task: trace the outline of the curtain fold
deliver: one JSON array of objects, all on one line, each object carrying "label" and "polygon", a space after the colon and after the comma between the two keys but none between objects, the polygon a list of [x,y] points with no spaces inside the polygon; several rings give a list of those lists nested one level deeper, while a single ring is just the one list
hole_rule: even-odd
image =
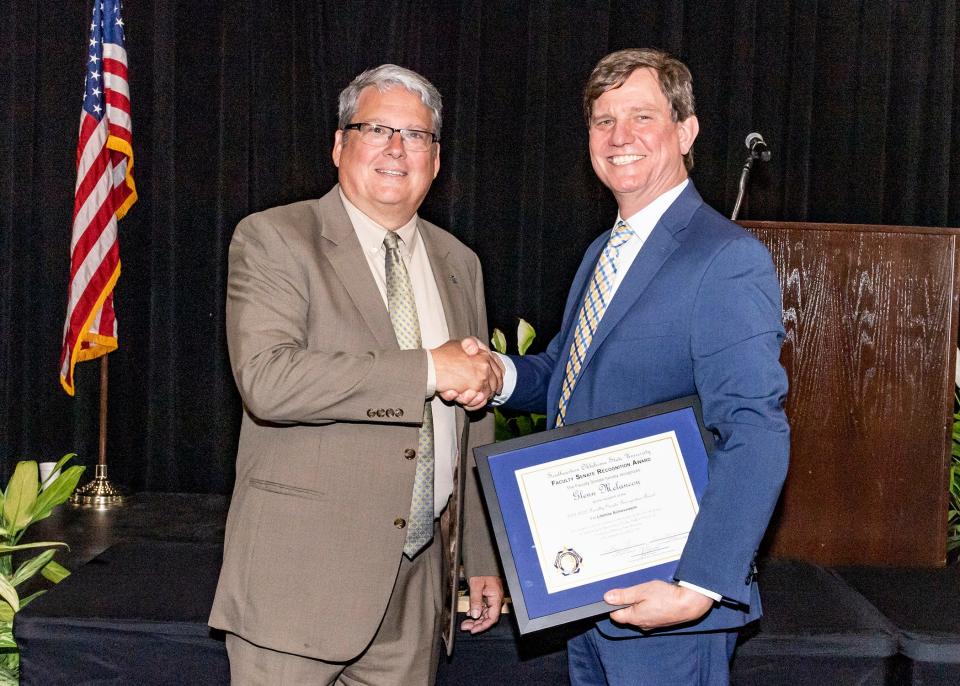
[{"label": "curtain fold", "polygon": [[[557,329],[570,280],[587,243],[613,223],[616,207],[591,170],[580,100],[584,82],[597,59],[615,48],[659,46],[682,57],[693,70],[701,130],[693,179],[708,202],[726,215],[733,206],[748,132],[760,130],[774,151],[770,164],[756,164],[743,218],[933,225],[960,225],[960,118],[956,0],[873,2],[797,0],[695,2],[691,0],[436,2],[385,0],[346,3],[305,0],[273,5],[245,0],[144,0],[124,6],[139,200],[119,226],[122,272],[116,291],[120,348],[110,356],[110,477],[137,490],[229,492],[241,406],[231,375],[224,330],[227,249],[235,223],[250,212],[324,194],[337,179],[330,157],[339,91],[361,70],[388,61],[411,67],[433,80],[444,96],[441,171],[420,214],[450,230],[479,254],[484,266],[490,322],[512,336],[519,316],[532,322],[544,346]],[[91,2],[61,3],[21,0],[11,4],[0,34],[0,470],[4,479],[17,459],[53,459],[73,450],[91,467],[97,460],[98,363],[78,364],[76,398],[63,394],[57,376],[68,276],[75,149]]]}]

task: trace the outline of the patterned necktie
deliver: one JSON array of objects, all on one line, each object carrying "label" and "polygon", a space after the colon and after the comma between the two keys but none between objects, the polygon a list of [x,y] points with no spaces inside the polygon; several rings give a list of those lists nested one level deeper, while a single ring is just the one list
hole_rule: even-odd
[{"label": "patterned necktie", "polygon": [[[433,538],[434,506],[434,431],[431,405],[428,400],[425,405],[422,424],[419,431],[418,454],[411,505],[408,521],[408,531],[403,551],[408,557],[412,557]],[[421,349],[421,334],[412,285],[405,265],[402,260],[399,249],[399,239],[395,232],[388,231],[384,239],[386,286],[389,312],[400,349]]]},{"label": "patterned necktie", "polygon": [[609,303],[610,293],[617,271],[620,248],[635,234],[627,223],[621,220],[615,226],[597,264],[578,316],[573,339],[569,352],[560,394],[556,423],[557,427],[563,426],[566,413],[571,395],[580,373],[583,362],[597,328]]}]

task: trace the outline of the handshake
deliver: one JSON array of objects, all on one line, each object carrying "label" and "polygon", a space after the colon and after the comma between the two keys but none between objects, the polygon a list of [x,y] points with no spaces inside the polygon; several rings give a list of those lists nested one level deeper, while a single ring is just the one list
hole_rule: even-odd
[{"label": "handshake", "polygon": [[503,364],[495,354],[477,338],[469,337],[461,341],[453,340],[431,350],[436,373],[436,393],[448,402],[456,402],[469,411],[480,409],[502,390],[504,370]]}]

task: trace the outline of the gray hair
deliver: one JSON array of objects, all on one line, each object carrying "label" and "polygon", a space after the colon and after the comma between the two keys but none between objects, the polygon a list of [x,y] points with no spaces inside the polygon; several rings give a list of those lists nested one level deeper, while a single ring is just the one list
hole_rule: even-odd
[{"label": "gray hair", "polygon": [[439,140],[442,121],[442,106],[441,95],[434,85],[421,75],[408,69],[392,64],[384,64],[360,73],[340,94],[338,106],[339,129],[351,123],[356,112],[358,100],[362,91],[366,88],[372,86],[383,92],[398,86],[418,95],[425,106],[430,109],[434,132]]}]

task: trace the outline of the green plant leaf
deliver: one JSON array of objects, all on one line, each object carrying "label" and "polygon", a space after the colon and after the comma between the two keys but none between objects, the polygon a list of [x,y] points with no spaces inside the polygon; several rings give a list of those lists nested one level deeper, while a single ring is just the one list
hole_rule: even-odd
[{"label": "green plant leaf", "polygon": [[59,479],[61,468],[71,459],[76,456],[76,453],[68,453],[58,460],[49,476],[41,483],[41,490],[48,481],[55,480],[52,475],[56,474]]},{"label": "green plant leaf", "polygon": [[33,542],[25,544],[18,544],[14,545],[0,544],[0,555],[7,555],[13,552],[31,549],[47,547],[55,547],[70,548],[65,542],[46,541],[40,542]]},{"label": "green plant leaf", "polygon": [[502,354],[506,354],[506,345],[507,345],[505,336],[502,331],[496,328],[493,331],[491,338],[491,344],[494,350]]},{"label": "green plant leaf", "polygon": [[507,419],[500,410],[495,408],[494,411],[495,441],[507,440],[514,437],[510,431]]},{"label": "green plant leaf", "polygon": [[15,587],[34,576],[39,571],[51,560],[57,550],[50,548],[19,565],[9,582]]},{"label": "green plant leaf", "polygon": [[42,576],[53,583],[58,583],[70,575],[70,571],[58,563],[54,560],[51,560],[41,571]]},{"label": "green plant leaf", "polygon": [[35,599],[40,596],[46,593],[46,589],[42,589],[33,593],[26,597],[21,600],[21,609],[26,606]]},{"label": "green plant leaf", "polygon": [[533,423],[528,415],[521,415],[516,418],[516,423],[518,436],[524,436],[530,434],[533,429]]},{"label": "green plant leaf", "polygon": [[[494,411],[495,423],[495,441],[501,441],[510,439],[545,429],[546,419],[545,415],[534,413],[519,413],[507,410],[503,411],[495,407]],[[525,355],[536,336],[536,332],[533,327],[525,320],[520,318],[517,330],[517,344],[519,355]],[[505,355],[507,347],[507,342],[503,332],[498,329],[494,329],[491,339],[493,349]]]},{"label": "green plant leaf", "polygon": [[14,612],[19,611],[20,605],[19,595],[14,587],[10,583],[6,577],[0,575],[0,597],[4,600],[13,608]]},{"label": "green plant leaf", "polygon": [[67,500],[73,492],[85,469],[83,466],[72,466],[62,472],[56,479],[52,481],[36,500],[31,522],[39,521],[49,516],[54,508]]},{"label": "green plant leaf", "polygon": [[11,534],[15,534],[28,525],[31,519],[37,499],[39,487],[37,462],[28,460],[18,462],[14,472],[8,483],[4,496],[3,515]]},{"label": "green plant leaf", "polygon": [[518,325],[517,331],[518,351],[521,356],[525,355],[527,350],[537,335],[533,327],[525,320],[521,318]]},{"label": "green plant leaf", "polygon": [[14,639],[12,627],[12,622],[4,625],[0,623],[0,649],[18,648]]},{"label": "green plant leaf", "polygon": [[12,608],[8,603],[4,602],[0,602],[0,624],[12,622],[15,613]]}]

